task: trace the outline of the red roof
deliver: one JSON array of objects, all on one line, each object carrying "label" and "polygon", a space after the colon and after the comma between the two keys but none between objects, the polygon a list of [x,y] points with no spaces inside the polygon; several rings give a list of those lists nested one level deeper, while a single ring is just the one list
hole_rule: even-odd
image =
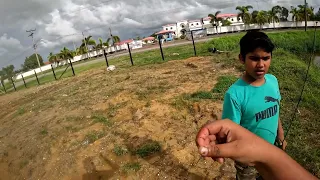
[{"label": "red roof", "polygon": [[166,30],[162,30],[160,31],[154,34],[157,34],[155,35],[161,34],[165,34],[175,32],[173,31]]},{"label": "red roof", "polygon": [[48,65],[52,63],[48,61],[49,62],[44,62],[44,65]]},{"label": "red roof", "polygon": [[234,14],[228,13],[230,14],[218,14],[217,18],[218,16],[218,18],[229,17],[237,17],[238,15],[239,14]]},{"label": "red roof", "polygon": [[[217,18],[218,17],[219,18],[232,17],[237,17],[238,15],[239,14],[234,14],[228,13],[230,14],[218,14]],[[211,20],[211,17],[207,17],[202,19],[206,21],[207,20]]]},{"label": "red roof", "polygon": [[130,39],[129,40],[125,40],[117,43],[114,44],[116,45],[121,45],[130,43],[134,40]]},{"label": "red roof", "polygon": [[151,41],[155,39],[154,37],[147,37],[142,40],[144,41]]}]

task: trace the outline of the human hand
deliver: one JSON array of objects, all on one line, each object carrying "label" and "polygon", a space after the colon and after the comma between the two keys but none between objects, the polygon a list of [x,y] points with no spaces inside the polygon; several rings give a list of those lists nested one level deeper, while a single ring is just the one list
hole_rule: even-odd
[{"label": "human hand", "polygon": [[286,140],[283,139],[285,138],[281,138],[277,137],[276,141],[276,145],[280,148],[285,151],[287,144]]},{"label": "human hand", "polygon": [[263,153],[269,148],[266,146],[270,146],[267,142],[260,138],[244,128],[229,120],[217,120],[219,121],[212,122],[205,125],[201,128],[197,135],[196,142],[199,149],[199,153],[204,157],[212,157],[213,159],[222,163],[224,160],[224,158],[230,158],[241,163],[252,166],[256,163],[260,161],[263,156]]}]

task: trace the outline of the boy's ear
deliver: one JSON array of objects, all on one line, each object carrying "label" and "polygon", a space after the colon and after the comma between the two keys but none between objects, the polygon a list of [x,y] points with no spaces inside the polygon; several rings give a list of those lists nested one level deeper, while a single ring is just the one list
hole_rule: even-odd
[{"label": "boy's ear", "polygon": [[245,62],[245,61],[244,57],[240,54],[239,55],[239,59],[240,63],[244,64]]}]

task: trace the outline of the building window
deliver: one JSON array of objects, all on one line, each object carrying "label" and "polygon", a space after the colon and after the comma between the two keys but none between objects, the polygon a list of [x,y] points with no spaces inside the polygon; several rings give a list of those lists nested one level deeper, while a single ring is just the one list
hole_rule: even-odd
[{"label": "building window", "polygon": [[231,20],[232,21],[234,21],[233,17]]},{"label": "building window", "polygon": [[190,25],[193,26],[193,24]]},{"label": "building window", "polygon": [[196,25],[199,25],[199,23],[196,23]]},{"label": "building window", "polygon": [[242,19],[239,17],[238,20],[239,21]]},{"label": "building window", "polygon": [[173,28],[174,27],[171,27],[171,31]]},{"label": "building window", "polygon": [[168,28],[165,29],[168,30]]}]

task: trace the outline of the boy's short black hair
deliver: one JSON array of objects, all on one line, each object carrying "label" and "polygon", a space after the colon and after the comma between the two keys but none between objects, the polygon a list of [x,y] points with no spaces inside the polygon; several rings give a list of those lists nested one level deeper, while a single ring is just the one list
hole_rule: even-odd
[{"label": "boy's short black hair", "polygon": [[267,52],[271,54],[275,47],[274,45],[267,35],[265,33],[257,31],[250,31],[246,33],[246,35],[241,38],[240,43],[240,53],[242,56],[245,61],[245,59],[246,55],[251,52],[255,51],[255,49],[260,48],[264,49]]}]

